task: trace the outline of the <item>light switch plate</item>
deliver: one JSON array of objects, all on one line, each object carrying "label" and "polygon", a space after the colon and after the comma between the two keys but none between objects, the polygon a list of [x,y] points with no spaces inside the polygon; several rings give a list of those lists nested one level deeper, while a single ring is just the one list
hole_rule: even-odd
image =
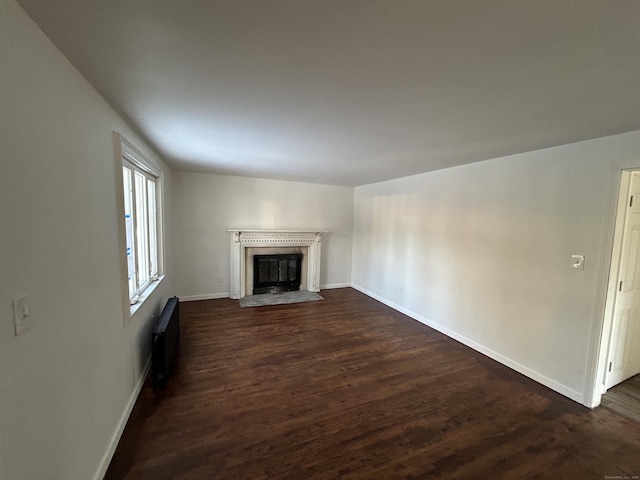
[{"label": "light switch plate", "polygon": [[29,298],[26,294],[21,296],[16,296],[12,298],[12,302],[14,323],[14,332],[16,336],[18,336],[31,327],[31,318],[29,300]]},{"label": "light switch plate", "polygon": [[585,259],[584,255],[572,255],[572,268],[579,270],[584,270],[584,265]]}]

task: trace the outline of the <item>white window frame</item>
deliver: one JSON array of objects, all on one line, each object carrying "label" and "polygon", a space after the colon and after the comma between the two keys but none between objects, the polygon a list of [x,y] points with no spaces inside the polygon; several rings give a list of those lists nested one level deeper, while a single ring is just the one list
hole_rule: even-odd
[{"label": "white window frame", "polygon": [[[118,203],[121,263],[123,308],[125,321],[130,318],[145,301],[164,276],[164,250],[163,205],[164,177],[162,168],[147,158],[120,134],[114,131],[114,140],[118,193]],[[146,278],[141,282],[136,278],[133,290],[133,295],[130,295],[130,274],[127,237],[130,235],[135,245],[146,236],[151,237],[152,232],[148,232],[148,228],[153,228],[153,222],[146,221],[139,223],[135,222],[138,218],[143,219],[149,210],[144,211],[143,215],[139,215],[135,194],[132,198],[133,203],[129,206],[132,214],[131,221],[128,228],[125,216],[126,210],[125,187],[125,167],[131,171],[131,178],[141,178],[145,189],[149,180],[155,184],[155,225],[156,253],[155,266],[141,276]],[[153,259],[147,258],[147,262],[140,262],[134,257],[134,265],[136,272],[141,265],[146,268],[145,263],[150,266],[154,264]],[[148,203],[148,196],[143,203]],[[137,254],[135,247],[133,255]],[[142,234],[138,229],[142,227]]]}]

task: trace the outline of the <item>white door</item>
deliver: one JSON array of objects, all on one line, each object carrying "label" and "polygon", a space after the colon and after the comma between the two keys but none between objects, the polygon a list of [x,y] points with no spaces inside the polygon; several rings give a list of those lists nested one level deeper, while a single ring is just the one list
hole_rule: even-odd
[{"label": "white door", "polygon": [[624,218],[624,226],[622,232],[622,242],[616,295],[613,310],[612,328],[609,348],[605,386],[608,389],[634,375],[640,373],[640,172],[632,172],[629,187]]}]

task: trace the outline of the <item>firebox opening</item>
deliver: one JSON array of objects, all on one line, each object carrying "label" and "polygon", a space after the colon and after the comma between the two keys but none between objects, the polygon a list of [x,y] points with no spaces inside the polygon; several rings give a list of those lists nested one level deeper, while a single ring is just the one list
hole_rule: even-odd
[{"label": "firebox opening", "polygon": [[254,273],[253,294],[277,293],[291,291],[296,291],[300,289],[301,281],[301,276],[302,254],[274,254],[270,255],[254,255]]}]

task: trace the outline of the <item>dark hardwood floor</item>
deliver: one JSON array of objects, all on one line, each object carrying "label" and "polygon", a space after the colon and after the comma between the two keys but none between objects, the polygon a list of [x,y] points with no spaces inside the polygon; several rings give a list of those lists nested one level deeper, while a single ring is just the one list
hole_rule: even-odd
[{"label": "dark hardwood floor", "polygon": [[602,397],[601,406],[605,408],[637,422],[640,424],[640,374],[639,374],[615,386],[611,389]]},{"label": "dark hardwood floor", "polygon": [[599,479],[616,476],[631,478],[640,475],[640,425],[601,408],[591,411],[423,325],[351,289],[323,290],[324,301],[278,306],[240,309],[237,301],[226,299],[181,304],[182,339],[176,370],[163,392],[154,395],[148,381],[144,386],[107,473],[106,479],[249,479],[479,479]]}]

